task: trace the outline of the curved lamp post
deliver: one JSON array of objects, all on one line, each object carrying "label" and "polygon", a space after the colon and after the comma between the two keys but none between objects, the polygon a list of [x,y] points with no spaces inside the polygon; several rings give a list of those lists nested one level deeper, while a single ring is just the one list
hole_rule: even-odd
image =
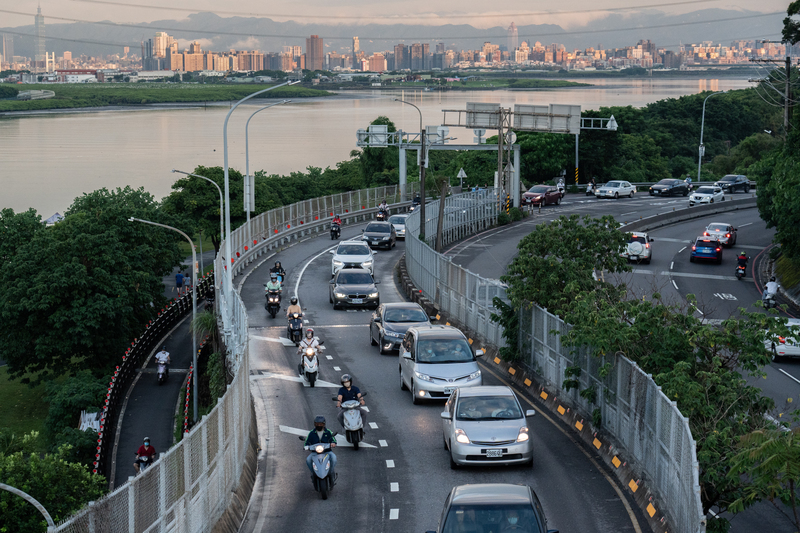
[{"label": "curved lamp post", "polygon": [[[425,199],[425,166],[427,146],[423,124],[422,112],[415,104],[398,98],[394,98],[395,101],[412,106],[418,111],[420,118],[420,148],[421,152],[420,159],[420,196],[421,200],[420,207],[420,232],[419,236],[420,240],[425,241],[426,222]],[[443,199],[439,208],[444,209]]]},{"label": "curved lamp post", "polygon": [[[194,327],[196,316],[196,294],[197,286],[196,253],[195,246],[191,238],[184,232],[176,228],[166,225],[132,217],[127,220],[134,222],[139,222],[171,230],[181,234],[189,242],[192,252],[192,273],[193,277],[192,292],[192,327]],[[194,331],[192,331],[192,340],[193,370],[192,387],[194,392],[193,399],[193,421],[197,423],[198,415],[198,401],[197,376],[198,375],[196,337]]]},{"label": "curved lamp post", "polygon": [[20,490],[0,482],[0,489],[5,490],[22,498],[34,506],[43,516],[47,524],[47,532],[55,531],[55,525],[49,513],[40,502],[28,494]]},{"label": "curved lamp post", "polygon": [[698,165],[698,173],[697,175],[698,187],[700,186],[702,158],[704,154],[705,148],[703,144],[704,121],[706,101],[712,96],[720,94],[723,94],[727,91],[719,91],[710,94],[704,99],[703,106],[701,124],[701,130],[699,150]]},{"label": "curved lamp post", "polygon": [[[220,201],[220,239],[224,238],[224,224],[224,205],[222,191],[217,183],[209,178],[195,174],[182,171],[176,169],[172,169],[171,173],[179,173],[188,176],[202,179],[211,183],[216,187],[219,193]],[[202,252],[202,232],[201,234],[201,254]],[[201,261],[202,263],[202,256]]]}]

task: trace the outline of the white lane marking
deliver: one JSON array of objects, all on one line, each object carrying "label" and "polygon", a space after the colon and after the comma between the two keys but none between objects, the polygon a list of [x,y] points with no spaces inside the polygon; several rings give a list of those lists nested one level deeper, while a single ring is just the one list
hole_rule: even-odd
[{"label": "white lane marking", "polygon": [[[311,387],[303,378],[299,376],[271,373],[267,373],[250,375],[250,380],[253,381],[261,379],[277,379],[301,383],[306,387]],[[315,382],[315,386],[331,388],[340,388],[341,384],[336,384],[319,379]]]},{"label": "white lane marking", "polygon": [[674,262],[671,262],[670,266],[670,270],[672,270],[674,266]]},{"label": "white lane marking", "polygon": [[281,343],[284,346],[295,346],[294,342],[286,338],[281,337],[277,338],[263,337],[262,336],[250,335],[250,339],[261,340],[271,342]]},{"label": "white lane marking", "polygon": [[333,325],[321,325],[317,324],[313,327],[318,328],[341,328],[364,327],[369,327],[369,324],[355,324],[347,325],[349,324]]},{"label": "white lane marking", "polygon": [[797,378],[793,376],[787,372],[782,369],[779,368],[778,370],[785,375],[799,384],[800,384],[800,379]]},{"label": "white lane marking", "polygon": [[[296,428],[288,426],[280,425],[279,427],[280,431],[286,433],[304,437],[308,435],[311,430],[309,429]],[[352,444],[341,438],[342,442],[337,442],[337,447],[352,447]],[[364,442],[360,442],[359,445],[360,447],[371,448],[378,448],[374,445]]]},{"label": "white lane marking", "polygon": [[695,311],[699,313],[702,316],[704,316],[703,310],[702,312],[699,308],[695,308]]},{"label": "white lane marking", "polygon": [[687,243],[691,242],[691,241],[684,239],[669,238],[665,238],[657,237],[659,238],[654,238],[655,241],[660,242],[668,242],[683,243]]},{"label": "white lane marking", "polygon": [[394,461],[392,460],[386,460],[386,467],[389,468],[394,468],[395,466]]},{"label": "white lane marking", "polygon": [[748,223],[742,224],[738,226],[739,228],[751,225],[754,223],[750,222],[752,223]]},{"label": "white lane marking", "polygon": [[390,492],[399,492],[399,483],[397,482],[391,482],[390,485]]},{"label": "white lane marking", "polygon": [[309,323],[309,320],[308,319],[304,319],[303,322],[305,323]]},{"label": "white lane marking", "polygon": [[624,213],[619,216],[625,216],[636,213],[636,211],[633,212],[625,213]]},{"label": "white lane marking", "polygon": [[308,260],[302,268],[298,276],[295,286],[294,295],[298,297],[298,305],[300,305],[299,294],[299,286],[305,271],[311,263],[320,257],[328,253],[339,245],[337,244],[325,250]]},{"label": "white lane marking", "polygon": [[687,247],[685,246],[679,250],[678,253],[680,253],[684,251]]},{"label": "white lane marking", "polygon": [[672,283],[675,289],[678,290],[678,287],[675,281],[673,280],[672,279]]},{"label": "white lane marking", "polygon": [[394,509],[390,509],[390,513],[389,518],[391,520],[395,520],[399,519],[399,509],[395,508]]},{"label": "white lane marking", "polygon": [[326,359],[329,360],[333,360],[333,357],[329,355],[326,355]]},{"label": "white lane marking", "polygon": [[385,440],[379,440],[379,445],[382,447],[387,447],[388,445],[387,441]]},{"label": "white lane marking", "polygon": [[361,407],[364,411],[369,412],[371,411],[369,409],[368,406],[364,405]]},{"label": "white lane marking", "polygon": [[378,429],[378,427],[377,423],[373,422],[370,422],[369,424],[370,428],[374,430]]},{"label": "white lane marking", "polygon": [[674,277],[686,277],[699,279],[725,280],[730,281],[740,281],[734,276],[727,276],[707,274],[699,274],[680,272],[673,272],[663,271],[660,275],[670,275]]},{"label": "white lane marking", "polygon": [[333,367],[334,371],[338,372],[341,371],[340,367],[335,366]]}]

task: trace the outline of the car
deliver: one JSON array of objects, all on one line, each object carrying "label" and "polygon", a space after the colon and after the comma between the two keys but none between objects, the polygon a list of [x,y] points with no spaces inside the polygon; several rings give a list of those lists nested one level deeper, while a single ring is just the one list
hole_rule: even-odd
[{"label": "car", "polygon": [[724,192],[720,187],[715,185],[716,186],[702,186],[693,192],[689,199],[689,205],[693,206],[696,204],[706,204],[724,201]]},{"label": "car", "polygon": [[363,268],[368,270],[372,275],[374,272],[374,253],[370,247],[362,241],[351,241],[340,242],[335,249],[330,251],[332,255],[331,273],[331,277],[335,276],[338,271],[343,268]]},{"label": "car", "polygon": [[535,185],[522,195],[522,205],[532,205],[536,206],[553,205],[560,205],[563,195],[556,186],[540,185]]},{"label": "car", "polygon": [[459,387],[474,387],[482,385],[482,376],[475,357],[484,355],[483,349],[473,352],[464,334],[456,328],[451,326],[434,325],[409,328],[400,347],[399,373],[401,390],[411,390],[412,402],[417,405],[423,400],[446,399]]},{"label": "car", "polygon": [[710,223],[707,227],[703,234],[705,236],[716,235],[718,239],[724,246],[729,247],[735,245],[737,238],[737,229],[731,225],[726,223]]},{"label": "car", "polygon": [[629,242],[625,249],[620,255],[631,261],[642,261],[648,264],[651,262],[652,256],[652,249],[650,243],[654,241],[647,233],[637,232],[630,232]]},{"label": "car", "polygon": [[529,485],[498,483],[460,485],[453,488],[446,499],[437,529],[425,533],[497,532],[512,531],[522,533],[560,533],[555,529],[547,529],[547,520],[537,495]]},{"label": "car", "polygon": [[388,221],[370,222],[362,232],[362,239],[371,247],[384,247],[389,251],[396,245],[396,232],[392,224]]},{"label": "car", "polygon": [[378,345],[381,354],[394,350],[398,350],[405,334],[410,327],[418,327],[431,325],[431,320],[419,304],[403,302],[404,303],[389,303],[380,305],[373,314],[369,325],[370,345]]},{"label": "car", "polygon": [[722,245],[718,240],[716,235],[711,236],[698,236],[696,239],[691,251],[690,262],[693,262],[697,259],[714,259],[719,265],[722,261]]},{"label": "car", "polygon": [[405,222],[409,214],[399,214],[393,215],[389,218],[388,222],[394,227],[396,234],[396,239],[405,239],[406,232],[405,227]]},{"label": "car", "polygon": [[744,175],[726,175],[722,178],[713,184],[722,188],[724,192],[731,193],[741,190],[747,194],[750,190],[750,180]]},{"label": "car", "polygon": [[618,198],[622,196],[626,196],[633,198],[635,191],[635,187],[627,181],[614,180],[598,187],[594,195],[599,198]]},{"label": "car", "polygon": [[450,451],[450,466],[454,469],[460,465],[533,464],[533,445],[530,437],[527,419],[536,413],[532,410],[524,411],[513,391],[508,386],[479,386],[481,387],[459,388],[450,396],[441,415],[443,427],[443,436],[445,447]]},{"label": "car", "polygon": [[329,299],[335,310],[344,307],[378,307],[380,303],[379,292],[377,286],[380,282],[375,280],[369,270],[357,268],[346,268],[338,271],[330,283],[330,290]]},{"label": "car", "polygon": [[[770,340],[765,341],[765,346],[769,351],[773,360],[784,357],[791,358],[796,358],[800,357],[800,342],[798,342],[799,334],[798,337],[778,337],[777,343]],[[795,332],[800,328],[800,320],[796,319],[786,319],[786,325]]]},{"label": "car", "polygon": [[652,196],[687,196],[689,193],[689,186],[685,181],[677,179],[663,179],[649,187],[649,194]]}]

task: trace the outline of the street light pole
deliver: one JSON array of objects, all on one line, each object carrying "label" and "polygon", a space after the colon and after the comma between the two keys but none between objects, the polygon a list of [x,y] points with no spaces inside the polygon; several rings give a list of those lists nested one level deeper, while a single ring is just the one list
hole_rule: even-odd
[{"label": "street light pole", "polygon": [[697,177],[698,187],[700,186],[702,157],[703,157],[705,149],[703,143],[704,121],[706,101],[712,96],[725,93],[727,91],[720,91],[709,94],[704,100],[702,111],[701,128],[700,143],[699,147],[698,166],[698,172]]},{"label": "street light pole", "polygon": [[[195,174],[182,171],[176,169],[172,169],[172,173],[178,173],[197,178],[202,179],[211,183],[216,187],[219,193],[220,201],[220,240],[224,237],[223,229],[224,229],[223,223],[224,219],[223,217],[224,205],[222,191],[217,183],[209,178]],[[201,234],[201,240],[202,238],[202,232]],[[220,276],[223,274],[219,274]]]},{"label": "street light pole", "polygon": [[264,106],[251,114],[247,121],[245,130],[246,134],[246,172],[244,189],[244,202],[246,217],[247,239],[249,243],[252,239],[252,235],[250,229],[250,196],[255,193],[250,190],[251,184],[249,169],[249,124],[251,119],[258,113],[274,106],[285,104],[290,102],[290,100],[283,100],[283,101]]},{"label": "street light pole", "polygon": [[[425,241],[426,222],[425,197],[425,165],[427,153],[427,145],[421,110],[414,104],[395,97],[395,101],[412,106],[418,111],[420,118],[420,168],[420,195],[421,199],[420,206],[420,232],[419,236],[420,240]],[[443,198],[440,202],[440,209],[444,208]]]},{"label": "street light pole", "polygon": [[[132,222],[139,222],[171,230],[181,234],[189,242],[192,252],[192,272],[193,276],[192,291],[192,329],[194,328],[196,316],[197,270],[195,266],[196,262],[196,248],[191,238],[184,232],[174,227],[141,219],[130,217],[128,220]],[[193,421],[197,423],[198,417],[198,402],[197,373],[198,375],[196,336],[193,329],[191,330],[192,341],[193,369],[192,388],[194,392],[193,399]]]}]

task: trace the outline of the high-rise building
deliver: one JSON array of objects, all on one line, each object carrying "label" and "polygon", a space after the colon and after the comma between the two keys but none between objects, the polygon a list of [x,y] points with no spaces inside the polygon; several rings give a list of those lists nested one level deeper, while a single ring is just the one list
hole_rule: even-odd
[{"label": "high-rise building", "polygon": [[441,42],[439,43],[437,43],[435,51],[435,53],[438,53],[443,54],[445,51],[445,44]]},{"label": "high-rise building", "polygon": [[402,44],[394,45],[394,70],[401,70],[410,68],[409,61],[408,49],[406,45]]},{"label": "high-rise building", "polygon": [[3,34],[0,37],[0,54],[2,54],[2,61],[10,64],[13,60],[14,54],[14,48],[13,35]]},{"label": "high-rise building", "polygon": [[358,64],[359,58],[360,47],[359,38],[355,35],[352,40],[352,64],[354,65]]},{"label": "high-rise building", "polygon": [[72,59],[72,52],[70,51],[65,51],[63,54],[63,59],[66,61],[71,61]]},{"label": "high-rise building", "polygon": [[514,22],[512,22],[508,29],[508,51],[513,54],[513,52],[517,49],[519,45],[518,36],[518,30]]},{"label": "high-rise building", "polygon": [[35,42],[34,59],[35,63],[34,70],[38,71],[45,68],[47,59],[45,41],[45,25],[44,18],[41,11],[41,7],[39,5],[35,19]]},{"label": "high-rise building", "polygon": [[410,63],[409,67],[412,71],[427,70],[431,69],[431,60],[429,48],[429,43],[413,43],[410,48]]},{"label": "high-rise building", "polygon": [[312,35],[306,39],[306,68],[313,71],[318,70],[322,70],[324,61],[323,46],[323,39],[316,35]]},{"label": "high-rise building", "polygon": [[369,57],[369,71],[374,72],[384,72],[386,69],[386,62],[383,53],[376,53]]}]

